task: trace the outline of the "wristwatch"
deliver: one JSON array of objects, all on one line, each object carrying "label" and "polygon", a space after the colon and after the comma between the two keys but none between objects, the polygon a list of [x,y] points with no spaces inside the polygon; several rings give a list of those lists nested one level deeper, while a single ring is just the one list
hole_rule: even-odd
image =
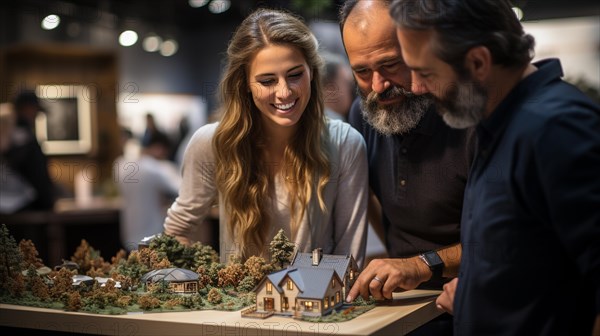
[{"label": "wristwatch", "polygon": [[436,251],[429,251],[419,255],[420,259],[429,267],[432,273],[431,280],[438,280],[442,278],[443,269],[445,264]]}]

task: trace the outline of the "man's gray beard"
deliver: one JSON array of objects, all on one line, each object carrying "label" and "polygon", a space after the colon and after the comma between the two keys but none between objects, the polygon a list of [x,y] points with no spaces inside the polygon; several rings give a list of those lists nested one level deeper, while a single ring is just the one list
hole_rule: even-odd
[{"label": "man's gray beard", "polygon": [[417,95],[398,87],[394,87],[392,93],[386,96],[397,95],[404,95],[404,100],[397,104],[382,106],[378,104],[379,96],[376,92],[371,92],[366,98],[361,92],[361,109],[363,117],[376,131],[386,136],[390,136],[398,134],[403,135],[414,129],[418,124],[431,105],[432,101],[429,95]]},{"label": "man's gray beard", "polygon": [[441,100],[436,99],[437,107],[438,111],[442,116],[447,125],[453,128],[462,129],[472,127],[478,124],[483,118],[483,113],[488,97],[487,93],[483,87],[477,83],[460,80],[452,90],[448,91],[445,97]]}]

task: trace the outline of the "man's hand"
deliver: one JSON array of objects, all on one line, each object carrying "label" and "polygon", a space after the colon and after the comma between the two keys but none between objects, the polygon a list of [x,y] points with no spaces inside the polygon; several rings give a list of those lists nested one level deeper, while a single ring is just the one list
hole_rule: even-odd
[{"label": "man's hand", "polygon": [[391,300],[393,291],[402,290],[411,290],[417,287],[421,283],[430,279],[432,274],[428,266],[418,257],[408,258],[382,259],[376,259],[370,262],[368,266],[363,270],[351,289],[346,299],[347,303],[353,301],[358,295],[362,296],[366,301],[371,294],[377,301],[386,298]]},{"label": "man's hand", "polygon": [[451,281],[443,285],[443,292],[436,300],[436,304],[437,308],[441,310],[450,314],[453,314],[453,308],[455,293],[458,282],[458,278],[456,278]]}]

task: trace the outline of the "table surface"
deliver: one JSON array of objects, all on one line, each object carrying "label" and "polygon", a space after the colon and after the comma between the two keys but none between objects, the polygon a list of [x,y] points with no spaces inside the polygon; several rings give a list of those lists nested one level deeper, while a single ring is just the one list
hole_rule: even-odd
[{"label": "table surface", "polygon": [[425,290],[413,290],[401,293],[394,293],[394,300],[388,301],[349,321],[332,323],[316,323],[297,320],[285,317],[273,316],[266,319],[241,318],[240,311],[228,312],[207,310],[203,311],[152,313],[140,313],[124,315],[101,315],[4,304],[0,304],[0,325],[10,327],[94,334],[119,335],[300,335],[404,335],[441,314],[435,307],[435,298],[441,291]]}]

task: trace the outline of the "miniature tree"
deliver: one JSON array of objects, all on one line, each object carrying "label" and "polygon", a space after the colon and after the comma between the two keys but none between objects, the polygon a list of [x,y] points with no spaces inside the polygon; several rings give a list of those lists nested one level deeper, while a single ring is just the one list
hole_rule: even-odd
[{"label": "miniature tree", "polygon": [[0,294],[11,293],[18,292],[19,285],[15,282],[18,282],[17,275],[21,275],[23,258],[21,252],[14,239],[10,234],[6,226],[3,224],[0,229]]},{"label": "miniature tree", "polygon": [[101,268],[100,269],[93,267],[85,273],[87,275],[93,278],[96,277],[102,277],[106,276],[106,272]]},{"label": "miniature tree", "polygon": [[210,279],[210,284],[213,285],[217,285],[219,280],[219,277],[218,272],[225,267],[223,264],[219,263],[214,263],[207,269],[207,274]]},{"label": "miniature tree", "polygon": [[172,265],[170,261],[166,258],[164,258],[157,263],[152,264],[151,267],[153,269],[164,269],[172,267]]},{"label": "miniature tree", "polygon": [[137,285],[137,281],[134,281],[130,276],[116,272],[111,273],[111,278],[120,283],[122,289],[132,290]]},{"label": "miniature tree", "polygon": [[81,295],[76,291],[69,293],[68,296],[67,303],[64,308],[68,311],[77,311],[82,308],[82,304]]},{"label": "miniature tree", "polygon": [[[136,284],[143,274],[147,273],[149,269],[146,265],[140,262],[140,258],[139,251],[133,251],[129,256],[127,260],[121,260],[115,271],[119,276],[113,278],[118,281],[122,281],[123,288],[127,288],[131,287]],[[124,286],[123,282],[126,278],[130,279],[129,286]]]},{"label": "miniature tree", "polygon": [[183,299],[180,297],[175,297],[177,298],[172,298],[168,300],[164,303],[164,308],[167,309],[172,309],[176,306],[178,305],[182,305]]},{"label": "miniature tree", "polygon": [[24,277],[22,273],[17,273],[14,277],[9,279],[7,286],[8,288],[8,292],[14,297],[18,297],[22,296],[25,291],[26,287],[26,282]]},{"label": "miniature tree", "polygon": [[130,305],[131,301],[132,301],[132,297],[127,295],[123,295],[118,298],[116,304],[118,307],[125,308]]},{"label": "miniature tree", "polygon": [[30,264],[26,272],[26,289],[30,291],[33,283],[32,282],[34,278],[38,277],[38,274],[36,270],[36,267]]},{"label": "miniature tree", "polygon": [[196,272],[199,276],[198,280],[199,284],[199,289],[202,289],[211,284],[211,279],[206,268],[206,266],[199,266]]},{"label": "miniature tree", "polygon": [[290,263],[293,252],[295,248],[294,244],[290,242],[282,229],[281,228],[277,234],[274,237],[270,244],[269,251],[271,254],[271,262],[275,267],[279,269],[283,269],[286,265]]},{"label": "miniature tree", "polygon": [[138,256],[140,263],[144,264],[148,270],[160,269],[165,268],[171,267],[171,263],[165,256],[165,254],[158,251],[147,248],[138,251]]},{"label": "miniature tree", "polygon": [[204,304],[200,295],[196,294],[191,294],[193,295],[189,295],[181,297],[180,298],[180,303],[183,307],[191,309],[201,308]]},{"label": "miniature tree", "polygon": [[73,281],[72,279],[73,273],[66,268],[62,268],[57,272],[51,273],[51,278],[54,280],[50,289],[50,293],[51,297],[56,299],[60,299],[68,292],[72,291],[72,287]]},{"label": "miniature tree", "polygon": [[233,263],[228,265],[224,268],[218,271],[218,286],[222,288],[228,286],[237,287],[240,281],[245,277],[245,273],[243,265],[239,263]]},{"label": "miniature tree", "polygon": [[75,254],[71,257],[71,261],[77,263],[82,274],[84,274],[91,268],[91,264],[90,259],[91,253],[90,249],[92,249],[89,244],[85,239],[82,239],[80,245],[76,249]]},{"label": "miniature tree", "polygon": [[118,267],[120,261],[122,260],[126,260],[127,256],[127,252],[125,250],[121,249],[117,252],[117,254],[111,258],[111,264],[112,268],[114,268]]},{"label": "miniature tree", "polygon": [[202,266],[209,266],[213,263],[219,262],[219,257],[216,251],[210,246],[206,245],[196,242],[191,246],[195,251],[194,257],[196,268]]},{"label": "miniature tree", "polygon": [[157,298],[150,295],[144,295],[139,297],[138,302],[139,307],[144,310],[149,310],[160,307],[160,302]]},{"label": "miniature tree", "polygon": [[99,276],[100,276],[104,277],[109,275],[112,267],[110,263],[104,261],[103,258],[98,258],[100,259],[96,259],[96,262],[100,263],[100,265],[93,265],[92,267],[86,274],[92,277]]},{"label": "miniature tree", "polygon": [[152,239],[149,245],[149,249],[153,250],[166,257],[171,262],[173,266],[186,269],[193,270],[195,269],[195,254],[196,250],[190,247],[182,245],[175,237],[165,234],[161,234]]},{"label": "miniature tree", "polygon": [[249,292],[256,286],[257,282],[253,276],[249,275],[248,275],[241,280],[243,281],[240,281],[237,287],[237,290],[241,292]]},{"label": "miniature tree", "polygon": [[113,281],[107,281],[104,287],[100,286],[96,282],[93,286],[93,289],[87,294],[85,301],[86,306],[89,308],[94,306],[98,308],[103,309],[108,306],[116,306],[119,296],[119,292],[115,287]]},{"label": "miniature tree", "polygon": [[50,298],[49,289],[45,282],[38,276],[36,275],[37,276],[33,276],[30,280],[30,288],[32,295],[38,298],[43,301],[47,300]]},{"label": "miniature tree", "polygon": [[209,292],[207,296],[207,300],[212,304],[217,304],[221,302],[222,300],[222,296],[221,291],[217,288],[212,288]]},{"label": "miniature tree", "polygon": [[82,274],[87,274],[91,270],[91,275],[98,274],[105,275],[109,273],[110,269],[110,264],[105,262],[101,256],[100,251],[96,250],[84,239],[82,239],[80,244],[77,248],[74,254],[71,258],[71,260],[79,265],[79,269]]},{"label": "miniature tree", "polygon": [[244,264],[246,271],[247,275],[253,277],[256,283],[262,279],[265,275],[271,273],[273,269],[271,265],[266,262],[264,258],[257,256],[250,256]]},{"label": "miniature tree", "polygon": [[147,291],[153,294],[164,294],[172,292],[167,281],[162,280],[148,285]]},{"label": "miniature tree", "polygon": [[23,269],[28,269],[30,265],[33,265],[36,269],[44,266],[43,262],[38,256],[39,254],[35,246],[31,240],[21,240],[19,243],[19,248],[23,256]]}]

